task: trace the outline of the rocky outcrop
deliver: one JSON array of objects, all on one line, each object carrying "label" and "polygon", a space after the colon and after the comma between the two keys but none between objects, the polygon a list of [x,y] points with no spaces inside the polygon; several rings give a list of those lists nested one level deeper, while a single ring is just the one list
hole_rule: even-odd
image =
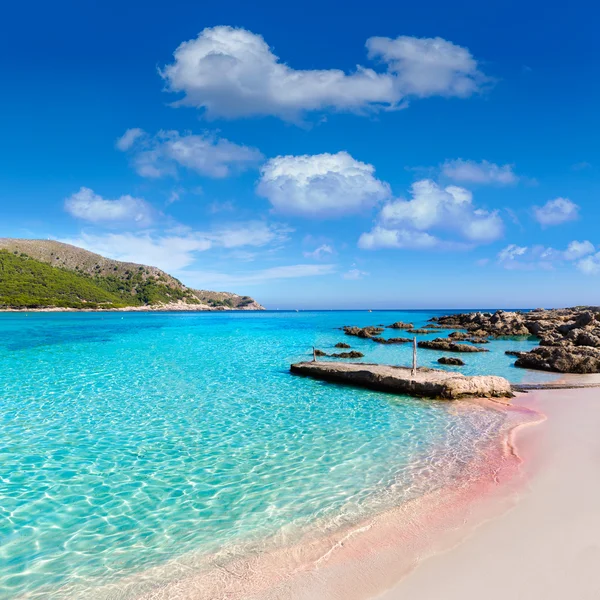
[{"label": "rocky outcrop", "polygon": [[453,357],[440,357],[437,362],[441,364],[447,365],[460,366],[464,366],[465,364],[461,359]]},{"label": "rocky outcrop", "polygon": [[457,343],[445,338],[435,338],[437,339],[419,341],[417,345],[421,348],[436,350],[441,351],[470,353],[477,352],[488,352],[488,350],[479,347],[461,343]]},{"label": "rocky outcrop", "polygon": [[[562,309],[538,309],[528,312],[497,311],[493,313],[470,313],[450,315],[433,319],[435,324],[450,327],[464,329],[471,337],[483,334],[491,337],[528,335],[538,337],[540,346],[529,352],[506,352],[518,356],[514,366],[519,367],[567,373],[600,373],[600,307],[575,307]],[[452,338],[457,339],[452,333]]]},{"label": "rocky outcrop", "polygon": [[371,341],[382,344],[401,344],[413,341],[409,338],[397,337],[393,338],[389,338],[373,337]]},{"label": "rocky outcrop", "polygon": [[386,326],[389,328],[394,329],[411,329],[415,326],[411,323],[406,323],[399,321]]},{"label": "rocky outcrop", "polygon": [[331,354],[330,356],[338,358],[346,358],[355,359],[364,357],[364,354],[358,351],[353,350],[349,352],[335,353]]},{"label": "rocky outcrop", "polygon": [[410,328],[412,329],[407,329],[407,332],[413,334],[430,334],[433,332],[429,329],[425,328]]},{"label": "rocky outcrop", "polygon": [[360,337],[358,338],[369,339],[378,336],[384,331],[384,327],[373,326],[369,326],[361,328],[356,326],[344,326],[342,329],[346,335]]},{"label": "rocky outcrop", "polygon": [[319,349],[314,349],[314,355],[318,357],[322,357],[329,356],[325,352]]},{"label": "rocky outcrop", "polygon": [[600,349],[587,346],[541,346],[529,352],[521,354],[515,363],[515,366],[519,367],[565,373],[579,373],[583,374],[600,372]]},{"label": "rocky outcrop", "polygon": [[407,394],[412,396],[453,400],[468,398],[509,398],[513,396],[510,383],[502,377],[490,376],[480,376],[468,377],[456,372],[425,368],[418,368],[414,376],[409,368],[382,365],[330,362],[306,362],[290,365],[291,373],[313,377],[318,379],[363,387],[398,394]]},{"label": "rocky outcrop", "polygon": [[337,348],[344,349],[348,349],[352,347],[348,344],[341,342],[335,344],[336,349]]}]

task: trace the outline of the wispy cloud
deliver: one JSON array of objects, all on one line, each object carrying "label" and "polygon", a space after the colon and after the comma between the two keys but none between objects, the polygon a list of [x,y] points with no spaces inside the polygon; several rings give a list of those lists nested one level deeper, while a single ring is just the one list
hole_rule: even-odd
[{"label": "wispy cloud", "polygon": [[177,175],[178,169],[184,168],[212,178],[223,178],[256,166],[263,160],[263,155],[258,149],[234,143],[208,132],[198,135],[187,133],[182,134],[177,131],[159,131],[156,135],[151,136],[139,128],[127,130],[123,136],[117,140],[117,148],[130,154],[133,165],[138,174],[144,177],[155,178]]},{"label": "wispy cloud", "polygon": [[514,165],[509,164],[499,165],[489,162],[485,160],[478,162],[470,160],[457,159],[447,161],[442,165],[441,170],[442,174],[450,179],[462,183],[506,185],[514,185],[519,181],[519,177],[514,173]]}]

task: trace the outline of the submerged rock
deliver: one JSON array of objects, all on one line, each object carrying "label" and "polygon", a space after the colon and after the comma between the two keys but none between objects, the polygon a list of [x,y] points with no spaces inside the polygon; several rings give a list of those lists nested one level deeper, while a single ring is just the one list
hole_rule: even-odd
[{"label": "submerged rock", "polygon": [[460,366],[464,366],[465,364],[461,359],[453,357],[440,357],[437,362],[441,364],[448,365]]},{"label": "submerged rock", "polygon": [[415,328],[417,329],[410,328],[412,329],[407,329],[407,332],[413,334],[428,334],[432,333],[432,331],[428,329],[424,328]]},{"label": "submerged rock", "polygon": [[341,358],[352,358],[350,359],[360,358],[364,357],[364,354],[358,351],[353,350],[349,352],[335,353],[331,354],[332,357]]},{"label": "submerged rock", "polygon": [[418,347],[422,348],[442,351],[471,353],[474,352],[489,352],[486,349],[461,343],[454,342],[448,339],[441,338],[437,338],[433,340],[424,340],[418,342]]},{"label": "submerged rock", "polygon": [[373,337],[371,341],[382,344],[401,344],[413,341],[411,340],[413,339],[400,337],[390,338]]}]

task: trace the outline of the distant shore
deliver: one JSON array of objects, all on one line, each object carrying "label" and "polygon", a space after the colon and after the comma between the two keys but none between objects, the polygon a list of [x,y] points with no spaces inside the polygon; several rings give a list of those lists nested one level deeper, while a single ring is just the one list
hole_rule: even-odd
[{"label": "distant shore", "polygon": [[264,307],[242,307],[238,308],[220,307],[212,307],[205,305],[198,305],[179,303],[171,303],[173,304],[161,305],[133,306],[115,308],[80,308],[58,307],[30,308],[0,308],[0,313],[49,313],[68,312],[75,313],[138,312],[219,312],[242,311],[260,311],[265,310]]}]

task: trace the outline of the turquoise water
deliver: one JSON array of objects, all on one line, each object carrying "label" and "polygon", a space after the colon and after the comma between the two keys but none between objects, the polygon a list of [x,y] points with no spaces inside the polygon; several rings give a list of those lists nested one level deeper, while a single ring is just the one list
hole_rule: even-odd
[{"label": "turquoise water", "polygon": [[[452,479],[503,425],[503,414],[483,409],[455,410],[451,403],[429,402],[327,384],[289,375],[289,363],[310,357],[312,345],[330,352],[337,341],[345,341],[365,353],[365,361],[408,364],[412,350],[409,346],[383,346],[343,335],[338,327],[407,321],[422,325],[434,312],[344,312],[244,313],[1,314],[0,324],[0,598],[93,598],[96,587],[118,581],[188,553],[203,555],[276,534],[288,541],[313,522],[349,523],[386,503],[414,498]],[[550,376],[515,369],[503,350],[533,347],[533,340],[502,340],[487,345],[493,352],[466,356],[465,374],[496,373],[514,380],[541,380]],[[419,363],[434,366],[441,353],[419,350]]]}]

